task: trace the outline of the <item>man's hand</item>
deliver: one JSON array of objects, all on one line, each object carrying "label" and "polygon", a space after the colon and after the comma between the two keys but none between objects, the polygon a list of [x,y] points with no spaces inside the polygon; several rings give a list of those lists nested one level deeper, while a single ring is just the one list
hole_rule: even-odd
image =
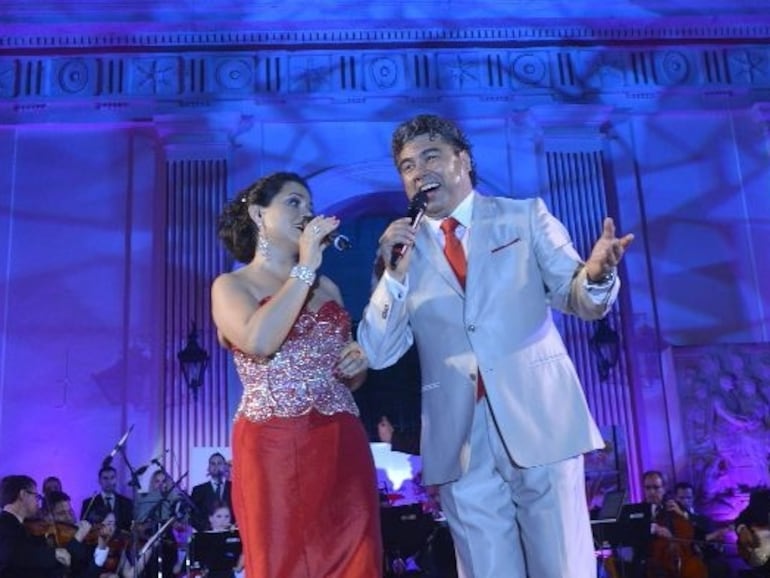
[{"label": "man's hand", "polygon": [[70,554],[66,549],[62,548],[55,548],[55,557],[58,562],[67,567],[71,566],[71,558]]},{"label": "man's hand", "polygon": [[587,261],[585,266],[588,280],[592,282],[599,282],[613,272],[621,260],[626,249],[634,239],[634,234],[628,234],[621,238],[617,238],[613,219],[608,217],[604,220],[602,234],[595,244]]},{"label": "man's hand", "polygon": [[[393,278],[402,283],[408,268],[409,259],[414,242],[415,234],[410,217],[404,217],[396,220],[391,223],[379,239],[379,255],[383,260],[388,270]],[[394,251],[403,251],[403,255],[397,258],[395,267],[391,266]]]},{"label": "man's hand", "polygon": [[89,533],[92,527],[91,523],[86,520],[80,520],[77,524],[77,529],[74,538],[77,542],[82,542]]}]

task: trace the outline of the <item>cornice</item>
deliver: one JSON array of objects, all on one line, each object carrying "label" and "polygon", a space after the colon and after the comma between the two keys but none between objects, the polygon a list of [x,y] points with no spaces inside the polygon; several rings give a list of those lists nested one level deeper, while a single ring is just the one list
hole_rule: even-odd
[{"label": "cornice", "polygon": [[0,53],[29,53],[61,50],[98,51],[104,50],[141,51],[152,48],[182,50],[209,49],[343,48],[468,46],[481,47],[552,45],[597,46],[655,43],[665,45],[698,42],[739,43],[765,41],[770,37],[770,16],[717,16],[643,19],[620,19],[577,20],[567,23],[560,19],[507,19],[491,21],[442,21],[439,27],[433,19],[422,23],[413,20],[397,21],[328,23],[323,21],[313,22],[244,23],[230,22],[101,24],[5,25],[0,33]]}]

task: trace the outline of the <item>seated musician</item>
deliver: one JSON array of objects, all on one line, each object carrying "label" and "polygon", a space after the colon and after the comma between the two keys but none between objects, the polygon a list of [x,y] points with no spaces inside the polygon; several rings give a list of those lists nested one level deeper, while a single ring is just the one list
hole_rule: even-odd
[{"label": "seated musician", "polygon": [[[147,492],[140,495],[137,500],[137,517],[136,532],[141,536],[142,541],[146,541],[160,529],[166,522],[177,517],[185,503],[189,500],[165,469],[160,468],[151,475]],[[178,555],[177,543],[172,528],[168,527],[161,535],[156,548],[156,555],[148,560],[146,571],[150,576],[158,576],[158,563],[162,567],[160,574],[165,578],[174,576],[174,568],[177,563]]]},{"label": "seated musician", "polygon": [[207,474],[210,480],[194,486],[191,493],[191,500],[195,507],[192,522],[196,530],[201,531],[206,530],[207,522],[206,518],[214,502],[225,502],[232,511],[231,495],[232,491],[232,484],[229,478],[229,465],[223,454],[218,451],[209,456]]},{"label": "seated musician", "polygon": [[205,570],[207,578],[233,578],[236,572],[243,570],[244,562],[239,536],[232,523],[232,518],[229,506],[223,501],[218,501],[211,504],[208,517],[208,530],[194,534],[190,549],[190,554],[193,565]]},{"label": "seated musician", "polygon": [[51,493],[56,491],[60,492],[63,491],[60,478],[53,476],[47,476],[42,483],[42,490],[41,490],[43,497],[42,505],[40,509],[41,515],[44,516],[48,515],[49,511],[48,504],[48,497]]},{"label": "seated musician", "polygon": [[683,566],[691,570],[690,576],[706,578],[708,574],[706,566],[696,548],[695,528],[682,508],[671,496],[667,496],[665,479],[661,471],[651,470],[643,473],[644,504],[648,507],[649,528],[638,528],[642,535],[635,536],[631,563],[624,575],[636,578],[647,578],[653,576],[657,578],[676,578]]},{"label": "seated musician", "polygon": [[717,527],[710,517],[696,510],[695,503],[695,493],[693,485],[688,482],[678,482],[674,488],[674,498],[684,514],[694,527],[695,539],[695,547],[700,553],[708,569],[709,577],[729,576],[731,572],[729,564],[724,555],[724,536],[730,530],[729,526]]},{"label": "seated musician", "polygon": [[30,535],[24,524],[25,520],[35,518],[38,514],[41,496],[37,492],[37,485],[31,477],[24,475],[9,475],[4,477],[0,483],[0,498],[3,510],[0,514],[0,575],[4,578],[36,578],[64,572],[70,565],[70,554],[63,548],[52,548],[42,540]]},{"label": "seated musician", "polygon": [[391,444],[392,451],[397,451],[409,454],[416,455],[420,455],[419,437],[419,433],[401,431],[396,429],[386,415],[382,415],[377,424],[378,440],[382,442]]},{"label": "seated musician", "polygon": [[770,489],[754,490],[750,495],[747,507],[741,511],[735,522],[735,531],[738,537],[738,547],[739,553],[743,559],[754,571],[757,576],[770,576]]},{"label": "seated musician", "polygon": [[116,469],[110,465],[99,468],[98,477],[100,491],[89,498],[83,500],[81,507],[80,518],[89,520],[102,519],[109,512],[114,512],[119,530],[130,530],[133,517],[133,501],[117,492],[117,476]]},{"label": "seated musician", "polygon": [[107,546],[98,544],[97,531],[88,520],[76,520],[70,497],[65,492],[53,491],[47,497],[52,528],[48,537],[56,545],[62,545],[71,555],[71,568],[67,578],[89,578],[99,575],[99,570],[104,564],[108,555]]}]

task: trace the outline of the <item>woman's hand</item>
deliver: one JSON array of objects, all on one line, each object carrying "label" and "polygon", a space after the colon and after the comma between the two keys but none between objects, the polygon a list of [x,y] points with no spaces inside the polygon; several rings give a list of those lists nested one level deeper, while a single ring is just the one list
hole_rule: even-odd
[{"label": "woman's hand", "polygon": [[312,218],[305,226],[300,236],[299,243],[299,255],[298,264],[308,267],[314,271],[321,265],[323,250],[327,247],[329,243],[327,239],[328,235],[339,227],[340,221],[337,217],[327,217],[320,215]]},{"label": "woman's hand", "polygon": [[362,385],[369,365],[367,357],[360,345],[356,341],[352,341],[343,348],[340,354],[340,358],[334,371],[340,380],[346,381],[352,392]]}]

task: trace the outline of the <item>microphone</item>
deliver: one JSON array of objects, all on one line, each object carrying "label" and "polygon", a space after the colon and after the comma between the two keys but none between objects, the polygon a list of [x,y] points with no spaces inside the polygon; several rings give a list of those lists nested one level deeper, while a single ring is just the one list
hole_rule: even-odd
[{"label": "microphone", "polygon": [[102,467],[106,467],[110,465],[113,459],[118,452],[122,450],[130,434],[134,427],[133,423],[126,432],[117,443],[110,453],[108,455],[102,462]]},{"label": "microphone", "polygon": [[150,463],[137,468],[136,473],[137,476],[141,476],[149,469],[152,464],[157,465],[160,469],[164,469],[164,467],[161,462],[161,461],[166,454],[170,452],[170,450],[166,449],[157,457],[150,460]]},{"label": "microphone", "polygon": [[[407,216],[411,218],[411,227],[413,231],[417,230],[425,214],[425,210],[427,205],[428,199],[427,191],[420,189],[410,201],[408,208]],[[390,268],[395,268],[398,262],[403,256],[407,250],[407,246],[401,243],[394,245],[391,255],[390,262]]]},{"label": "microphone", "polygon": [[332,231],[326,238],[336,250],[340,251],[344,251],[352,248],[352,243],[349,238],[345,235],[336,231]]},{"label": "microphone", "polygon": [[[338,251],[344,251],[352,248],[352,243],[347,236],[337,231],[333,231],[325,237],[325,240]],[[313,217],[306,217],[304,225],[305,227]]]},{"label": "microphone", "polygon": [[160,460],[168,453],[171,451],[169,449],[165,449],[157,458],[153,458],[150,463],[159,466],[160,468],[164,468]]}]

